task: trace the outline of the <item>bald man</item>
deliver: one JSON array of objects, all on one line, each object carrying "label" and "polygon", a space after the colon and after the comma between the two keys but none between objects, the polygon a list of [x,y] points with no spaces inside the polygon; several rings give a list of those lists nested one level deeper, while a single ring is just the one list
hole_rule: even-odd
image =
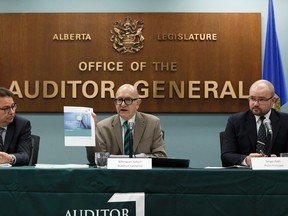
[{"label": "bald man", "polygon": [[[266,80],[258,80],[251,85],[249,92],[249,110],[247,111],[235,114],[229,117],[226,127],[223,142],[221,149],[221,158],[223,166],[242,165],[251,166],[251,157],[264,157],[271,154],[271,156],[279,156],[281,152],[288,152],[288,114],[278,112],[272,108],[276,99],[273,84]],[[261,122],[265,119],[271,122],[273,133],[271,143],[271,134],[269,139],[267,128],[264,129],[265,137],[265,141],[259,140],[258,132],[259,132],[261,126]],[[262,146],[262,150],[259,150],[259,145]]]},{"label": "bald man", "polygon": [[114,155],[127,155],[125,148],[125,141],[124,143],[126,129],[124,124],[126,120],[129,125],[133,125],[133,147],[132,151],[133,155],[140,155],[150,157],[167,157],[159,118],[149,114],[138,112],[141,102],[137,89],[133,85],[125,84],[120,86],[116,93],[116,97],[114,98],[114,102],[117,114],[112,116],[97,123],[96,130],[96,148],[92,147],[87,148],[87,158],[91,165],[95,164],[94,157],[95,151],[107,151]]}]

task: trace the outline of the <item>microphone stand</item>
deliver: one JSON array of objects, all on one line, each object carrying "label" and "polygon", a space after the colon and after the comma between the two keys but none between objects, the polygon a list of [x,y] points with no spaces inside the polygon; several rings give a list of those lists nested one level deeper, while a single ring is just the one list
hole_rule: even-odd
[{"label": "microphone stand", "polygon": [[129,122],[129,134],[130,132],[129,137],[129,158],[132,158],[133,156],[133,133],[132,133],[134,126],[134,124],[132,123],[130,124]]},{"label": "microphone stand", "polygon": [[272,133],[268,133],[267,136],[267,146],[268,144],[267,156],[270,157],[271,155],[272,145],[273,133],[271,132]]},{"label": "microphone stand", "polygon": [[267,132],[266,142],[267,146],[266,151],[267,151],[266,153],[269,158],[271,156],[272,144],[273,135],[272,126],[270,119],[267,119],[265,118],[262,123],[264,124]]}]

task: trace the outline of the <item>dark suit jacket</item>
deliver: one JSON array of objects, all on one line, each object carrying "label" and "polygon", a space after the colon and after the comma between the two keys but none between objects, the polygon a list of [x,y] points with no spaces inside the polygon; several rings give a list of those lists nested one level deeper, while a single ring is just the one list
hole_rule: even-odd
[{"label": "dark suit jacket", "polygon": [[31,126],[30,121],[18,116],[15,116],[13,122],[8,125],[5,138],[4,145],[4,152],[11,154],[14,154],[16,158],[16,164],[14,165],[28,165],[32,149],[31,128]]},{"label": "dark suit jacket", "polygon": [[[165,144],[163,140],[159,118],[152,115],[139,112],[136,113],[135,124],[133,142],[133,150],[134,154],[144,153],[149,156],[158,157],[166,157]],[[96,132],[96,148],[91,147],[87,147],[87,158],[90,164],[95,164],[94,157],[95,151],[107,151],[115,155],[120,155],[124,154],[123,151],[122,128],[119,115],[115,115],[105,119],[97,123]]]},{"label": "dark suit jacket", "polygon": [[[249,111],[238,113],[233,115],[229,117],[228,122],[226,126],[225,133],[221,150],[221,159],[224,166],[240,165],[247,155],[256,152],[257,132],[257,128],[256,124],[255,117],[251,111]],[[272,125],[273,135],[272,143],[271,154],[276,154],[278,157],[281,152],[288,152],[288,114],[275,111],[276,110],[272,109],[270,119]]]}]

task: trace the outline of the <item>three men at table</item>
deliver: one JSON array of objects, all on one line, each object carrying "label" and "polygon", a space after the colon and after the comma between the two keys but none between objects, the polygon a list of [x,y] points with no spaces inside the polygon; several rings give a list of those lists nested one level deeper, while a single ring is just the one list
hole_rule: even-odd
[{"label": "three men at table", "polygon": [[132,123],[133,127],[132,133],[133,135],[133,155],[138,155],[152,157],[166,157],[165,143],[164,142],[159,118],[152,115],[143,113],[138,111],[141,103],[137,89],[133,85],[125,84],[120,86],[116,93],[116,97],[114,102],[117,114],[107,118],[97,123],[96,130],[96,148],[92,147],[87,147],[87,158],[90,164],[94,164],[94,155],[95,151],[107,151],[114,155],[125,155],[124,144],[125,129],[124,122]]},{"label": "three men at table", "polygon": [[[239,165],[246,165],[251,166],[251,157],[263,157],[263,152],[256,152],[257,132],[260,126],[260,119],[262,116],[271,120],[271,125],[273,129],[273,139],[270,146],[266,145],[264,154],[268,154],[272,156],[279,156],[280,152],[288,152],[288,114],[277,112],[272,108],[276,99],[273,85],[268,80],[259,80],[251,85],[249,92],[249,110],[241,113],[237,113],[229,117],[226,127],[224,139],[221,151],[221,159],[224,166]],[[125,154],[124,147],[124,136],[125,130],[123,125],[125,121],[133,122],[133,155],[141,154],[146,156],[155,157],[167,157],[159,118],[149,114],[138,112],[141,102],[137,89],[133,86],[129,84],[124,84],[117,90],[114,102],[117,114],[112,116],[97,123],[96,136],[96,147],[91,147],[87,148],[87,156],[88,160],[91,164],[95,164],[94,157],[95,151],[107,151],[111,154],[120,155]],[[32,145],[31,134],[31,126],[29,121],[15,115],[16,105],[13,99],[13,93],[7,89],[0,87],[0,146],[0,163],[9,163],[15,165],[28,165],[30,157]]]},{"label": "three men at table", "polygon": [[[251,85],[249,92],[249,110],[241,113],[237,113],[229,117],[226,127],[223,143],[221,147],[221,159],[224,166],[241,165],[251,166],[251,157],[262,157],[268,154],[272,156],[278,156],[282,152],[288,152],[288,114],[284,113],[278,112],[272,108],[276,99],[273,84],[266,80],[258,80]],[[262,116],[270,120],[273,131],[273,139],[270,144],[267,137],[266,141],[264,150],[267,152],[256,152],[256,143],[259,142],[257,135],[257,131],[259,130]]]}]

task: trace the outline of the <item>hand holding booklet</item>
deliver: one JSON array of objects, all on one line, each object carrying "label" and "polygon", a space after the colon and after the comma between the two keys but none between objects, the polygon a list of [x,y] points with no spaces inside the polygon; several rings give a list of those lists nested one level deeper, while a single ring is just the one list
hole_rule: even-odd
[{"label": "hand holding booklet", "polygon": [[66,106],[64,106],[64,132],[65,146],[95,146],[95,125],[94,120],[92,115],[93,111],[93,109],[88,107]]}]

